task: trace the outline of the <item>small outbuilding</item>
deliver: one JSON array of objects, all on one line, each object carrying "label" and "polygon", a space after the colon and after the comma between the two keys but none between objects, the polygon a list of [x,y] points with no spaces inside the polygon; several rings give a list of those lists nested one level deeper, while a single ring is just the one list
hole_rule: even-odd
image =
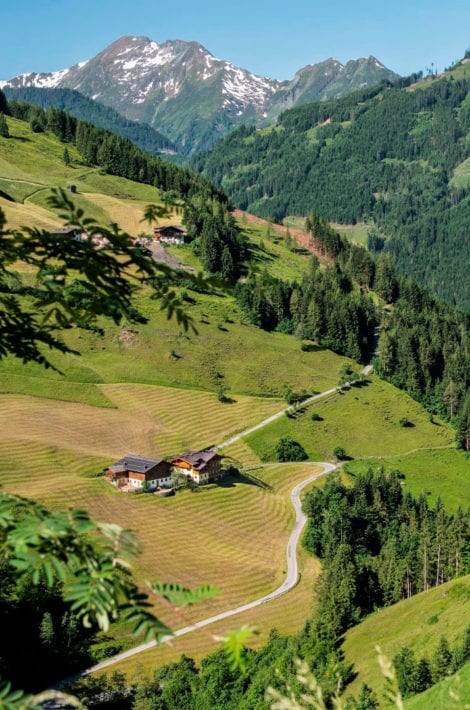
[{"label": "small outbuilding", "polygon": [[50,231],[51,234],[61,236],[68,237],[76,241],[84,241],[87,237],[86,233],[83,232],[81,228],[70,226],[64,227],[55,229]]}]

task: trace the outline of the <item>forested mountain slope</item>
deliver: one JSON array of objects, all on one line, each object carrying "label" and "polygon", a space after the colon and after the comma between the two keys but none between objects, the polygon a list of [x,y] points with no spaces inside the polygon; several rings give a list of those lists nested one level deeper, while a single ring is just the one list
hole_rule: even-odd
[{"label": "forested mountain slope", "polygon": [[154,128],[142,123],[125,118],[115,110],[85,96],[74,90],[66,88],[27,87],[17,88],[5,87],[5,94],[9,100],[18,100],[38,105],[45,109],[52,107],[65,110],[71,115],[78,119],[92,123],[95,127],[109,130],[121,136],[130,140],[141,149],[153,154],[176,151],[175,144]]},{"label": "forested mountain slope", "polygon": [[376,253],[383,249],[391,254],[399,272],[415,278],[439,296],[463,309],[470,309],[470,286],[468,275],[470,244],[468,229],[470,217],[470,185],[467,159],[470,154],[470,77],[468,65],[463,65],[459,79],[451,77],[414,85],[408,80],[361,91],[342,99],[298,107],[282,114],[276,125],[268,129],[241,128],[219,143],[211,153],[194,159],[192,166],[225,189],[235,204],[260,216],[279,220],[288,215],[307,215],[311,209],[322,217],[342,223],[369,222],[372,235],[370,246]]}]

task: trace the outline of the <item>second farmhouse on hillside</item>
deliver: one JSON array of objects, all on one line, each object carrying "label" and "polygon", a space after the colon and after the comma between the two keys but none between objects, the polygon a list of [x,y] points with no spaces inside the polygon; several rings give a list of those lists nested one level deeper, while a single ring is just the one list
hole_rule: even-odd
[{"label": "second farmhouse on hillside", "polygon": [[154,239],[163,244],[181,245],[185,243],[186,230],[178,226],[170,225],[168,226],[154,227]]},{"label": "second farmhouse on hillside", "polygon": [[222,469],[221,464],[222,456],[216,452],[210,449],[198,451],[189,451],[183,454],[171,457],[170,462],[174,471],[184,475],[199,485],[205,484],[222,477]]}]

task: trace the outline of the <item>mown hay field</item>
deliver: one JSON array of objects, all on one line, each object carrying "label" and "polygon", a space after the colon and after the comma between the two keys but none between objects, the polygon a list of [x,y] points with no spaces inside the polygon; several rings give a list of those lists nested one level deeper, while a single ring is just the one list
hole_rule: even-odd
[{"label": "mown hay field", "polygon": [[[314,471],[300,464],[261,468],[246,475],[227,477],[218,485],[212,484],[195,493],[182,491],[172,498],[162,499],[152,495],[121,494],[97,474],[110,459],[84,452],[84,444],[77,441],[74,450],[20,437],[16,439],[4,431],[0,445],[0,473],[3,490],[35,498],[54,510],[72,506],[88,510],[94,518],[115,523],[133,530],[140,541],[142,552],[136,566],[137,580],[154,579],[181,583],[192,588],[208,581],[220,590],[219,596],[187,611],[189,620],[196,620],[255,599],[279,586],[285,574],[285,546],[292,527],[293,515],[289,494],[295,484]],[[301,592],[302,604],[294,608],[297,592],[276,603],[277,607],[264,606],[253,617],[265,633],[274,625],[288,632],[291,623],[300,626],[309,610],[312,598],[310,583],[318,568],[304,557],[305,585]],[[156,611],[173,628],[184,625],[181,618],[157,602]],[[214,641],[205,636],[206,641],[198,642],[201,654],[209,650]],[[88,449],[97,448],[97,440],[89,440]],[[134,640],[124,637],[125,644],[134,645]],[[100,437],[100,430],[95,430],[94,437]],[[29,420],[24,429],[31,430]],[[110,410],[94,410],[106,414]]]},{"label": "mown hay field", "polygon": [[115,458],[131,452],[152,456],[165,456],[189,448],[199,448],[215,445],[243,428],[259,421],[282,408],[282,403],[274,399],[253,398],[240,396],[230,404],[219,403],[215,394],[181,389],[129,384],[115,385],[99,385],[97,391],[103,393],[107,407],[23,395],[5,394],[0,396],[0,441],[32,441],[86,454]]}]

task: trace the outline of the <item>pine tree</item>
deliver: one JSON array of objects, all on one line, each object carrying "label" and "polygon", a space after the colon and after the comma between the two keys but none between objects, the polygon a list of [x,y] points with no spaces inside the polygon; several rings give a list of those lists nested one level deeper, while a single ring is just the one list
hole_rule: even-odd
[{"label": "pine tree", "polygon": [[413,650],[407,647],[405,647],[394,657],[393,662],[396,672],[398,685],[401,692],[405,698],[415,693],[414,685],[414,681],[417,665]]},{"label": "pine tree", "polygon": [[235,267],[233,259],[230,251],[227,245],[225,245],[222,250],[221,265],[220,274],[222,278],[230,282],[233,282],[235,278]]},{"label": "pine tree", "polygon": [[4,113],[0,113],[0,137],[6,138],[10,137],[8,125],[6,121]]},{"label": "pine tree", "polygon": [[43,616],[40,624],[39,631],[39,635],[40,641],[42,646],[49,651],[53,651],[55,647],[56,636],[55,633],[52,617],[50,612],[46,612]]},{"label": "pine tree", "polygon": [[432,674],[433,682],[436,683],[443,679],[449,674],[451,665],[452,658],[447,639],[445,637],[441,637],[439,644],[435,651],[432,661]]},{"label": "pine tree", "polygon": [[355,704],[355,710],[376,710],[379,706],[378,700],[376,695],[372,689],[366,684],[362,683],[359,695]]},{"label": "pine tree", "polygon": [[69,152],[67,148],[68,147],[65,147],[63,153],[62,159],[65,165],[68,166],[71,164],[71,161]]},{"label": "pine tree", "polygon": [[5,95],[3,91],[0,90],[0,113],[3,114],[9,115],[8,103]]},{"label": "pine tree", "polygon": [[416,665],[415,672],[413,677],[413,681],[414,693],[420,693],[424,691],[428,688],[433,684],[431,671],[429,661],[425,658],[421,658]]}]

